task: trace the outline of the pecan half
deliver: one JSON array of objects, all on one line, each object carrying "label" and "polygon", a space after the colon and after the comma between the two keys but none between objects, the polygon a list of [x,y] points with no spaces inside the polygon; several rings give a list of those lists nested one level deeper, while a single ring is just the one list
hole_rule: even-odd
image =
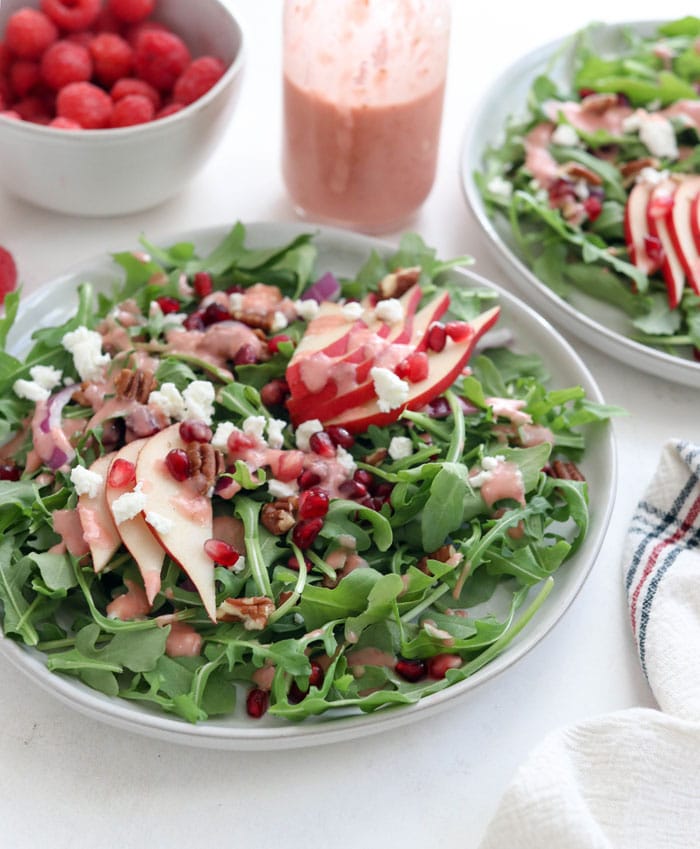
[{"label": "pecan half", "polygon": [[275,609],[274,601],[266,596],[259,597],[227,598],[217,609],[217,621],[227,622],[238,621],[242,622],[245,630],[261,630],[266,627],[269,617]]},{"label": "pecan half", "polygon": [[261,510],[260,519],[265,528],[271,533],[275,535],[282,535],[291,529],[296,523],[295,513],[298,500],[295,496],[282,499],[278,499],[273,502],[265,504]]},{"label": "pecan half", "polygon": [[156,386],[156,381],[154,373],[150,370],[138,368],[132,370],[124,368],[116,376],[114,381],[117,397],[130,399],[142,404],[146,404],[151,392]]},{"label": "pecan half", "polygon": [[187,442],[185,449],[189,464],[191,478],[195,484],[197,490],[202,494],[206,494],[215,483],[218,478],[225,470],[225,465],[223,455],[209,443]]},{"label": "pecan half", "polygon": [[441,546],[435,551],[421,558],[416,565],[419,570],[430,575],[427,565],[428,559],[437,560],[443,563],[447,563],[455,559],[459,556],[457,563],[462,559],[462,555],[458,553],[454,547],[450,544],[446,544]]},{"label": "pecan half", "polygon": [[583,180],[591,185],[597,186],[602,185],[603,181],[602,177],[587,167],[574,161],[570,161],[563,164],[560,168],[560,172],[565,176],[573,180]]},{"label": "pecan half", "polygon": [[420,265],[403,269],[399,269],[385,276],[378,284],[378,297],[380,300],[399,297],[418,281],[421,273]]},{"label": "pecan half", "polygon": [[556,478],[566,480],[585,481],[585,477],[576,465],[576,464],[570,461],[554,460],[551,465],[550,475]]},{"label": "pecan half", "polygon": [[373,452],[367,455],[362,460],[367,464],[375,466],[379,466],[385,459],[388,453],[388,449],[384,448],[378,448]]},{"label": "pecan half", "polygon": [[643,169],[650,168],[657,170],[661,167],[660,160],[655,157],[649,156],[629,161],[619,166],[619,170],[622,177],[624,186],[628,187],[634,183],[636,179]]},{"label": "pecan half", "polygon": [[587,112],[592,112],[598,114],[602,113],[613,106],[618,105],[619,101],[617,94],[613,93],[594,93],[588,95],[582,99],[581,104],[582,111]]}]

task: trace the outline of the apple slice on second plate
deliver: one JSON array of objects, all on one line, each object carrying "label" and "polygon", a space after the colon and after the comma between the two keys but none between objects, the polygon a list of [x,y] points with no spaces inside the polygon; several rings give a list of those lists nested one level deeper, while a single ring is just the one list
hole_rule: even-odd
[{"label": "apple slice on second plate", "polygon": [[661,268],[666,285],[670,310],[678,306],[685,284],[685,275],[683,266],[674,246],[670,231],[670,227],[678,184],[674,180],[665,179],[655,185],[649,195],[647,206],[647,222],[650,233],[659,239],[663,252]]},{"label": "apple slice on second plate", "polygon": [[700,175],[688,175],[679,183],[674,196],[674,203],[668,223],[670,235],[675,249],[690,284],[696,293],[700,295],[700,251],[698,247],[698,234],[693,226],[693,220],[697,218],[697,203],[700,196]]}]

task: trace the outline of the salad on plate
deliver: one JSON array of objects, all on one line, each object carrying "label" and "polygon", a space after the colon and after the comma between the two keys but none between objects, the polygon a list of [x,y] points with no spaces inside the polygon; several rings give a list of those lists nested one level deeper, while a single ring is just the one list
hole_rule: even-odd
[{"label": "salad on plate", "polygon": [[560,68],[560,56],[552,56],[548,72],[537,75],[530,89],[526,114],[510,117],[502,139],[485,150],[482,168],[473,175],[490,216],[507,224],[518,251],[535,276],[565,300],[577,291],[614,308],[624,319],[625,333],[635,341],[684,359],[697,359],[700,348],[700,83],[700,18],[688,17],[652,27],[652,35],[624,25],[615,30],[615,49],[600,47],[609,33],[604,25],[591,25],[565,45],[566,65]]},{"label": "salad on plate", "polygon": [[[441,262],[416,234],[407,234],[393,254],[370,253],[353,276],[336,276],[332,268],[318,268],[313,232],[265,249],[247,247],[245,226],[239,222],[203,257],[189,240],[161,248],[142,237],[140,250],[117,253],[112,292],[96,291],[89,279],[79,285],[76,308],[62,324],[35,329],[27,351],[0,351],[0,608],[5,637],[40,652],[51,672],[74,678],[107,696],[131,700],[194,723],[232,714],[297,720],[411,704],[467,678],[502,652],[540,609],[557,575],[585,538],[589,518],[587,485],[579,469],[586,425],[605,420],[617,410],[588,400],[581,386],[549,389],[544,363],[489,334],[499,317],[498,294],[491,289],[459,286],[443,274],[454,262]],[[19,295],[7,297],[0,332],[3,347],[17,315]]]}]

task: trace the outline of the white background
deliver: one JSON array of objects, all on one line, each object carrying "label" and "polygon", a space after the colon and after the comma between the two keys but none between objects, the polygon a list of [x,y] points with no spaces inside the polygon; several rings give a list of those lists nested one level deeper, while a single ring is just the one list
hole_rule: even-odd
[{"label": "white background", "polygon": [[[698,392],[639,373],[572,339],[597,379],[607,400],[625,406],[632,415],[616,422],[620,469],[617,501],[602,553],[579,597],[552,633],[518,664],[438,716],[365,740],[302,750],[256,753],[219,752],[174,746],[122,732],[79,715],[40,690],[7,663],[0,663],[0,846],[15,849],[47,844],[53,849],[156,846],[330,846],[475,847],[510,777],[532,746],[550,730],[615,709],[655,703],[639,670],[627,618],[620,563],[621,546],[631,514],[651,475],[663,442],[669,437],[698,438]],[[249,57],[239,107],[226,136],[202,174],[175,199],[154,210],[118,219],[70,218],[32,208],[0,192],[0,242],[14,253],[26,288],[31,291],[84,257],[130,245],[141,231],[157,242],[160,236],[185,229],[234,221],[294,218],[280,178],[280,3],[276,0],[230,0],[244,24]],[[593,20],[640,19],[687,14],[688,4],[590,0],[584,3],[488,2],[481,4],[455,0],[450,65],[439,167],[435,188],[413,226],[445,257],[468,252],[477,259],[476,270],[513,288],[487,257],[483,242],[463,199],[458,170],[460,143],[473,106],[497,72],[524,52]]]}]

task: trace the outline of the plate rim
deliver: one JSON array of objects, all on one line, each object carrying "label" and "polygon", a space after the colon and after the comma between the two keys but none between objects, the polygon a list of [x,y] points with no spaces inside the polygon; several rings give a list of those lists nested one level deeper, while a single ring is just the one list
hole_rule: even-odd
[{"label": "plate rim", "polygon": [[[185,745],[237,750],[261,750],[315,746],[367,736],[440,712],[471,691],[500,675],[536,647],[562,619],[580,592],[597,560],[607,532],[617,491],[617,447],[613,422],[602,423],[600,437],[607,464],[607,486],[596,504],[597,522],[595,533],[590,529],[584,542],[586,557],[577,567],[577,572],[566,595],[547,619],[536,618],[521,641],[499,655],[468,679],[446,688],[414,704],[391,707],[370,713],[336,717],[319,717],[315,723],[294,723],[244,728],[207,721],[195,725],[169,715],[134,710],[131,702],[92,691],[76,679],[50,672],[42,661],[40,653],[0,632],[0,653],[36,684],[71,708],[89,716],[125,730]],[[602,393],[592,374],[578,353],[549,321],[511,292],[468,268],[461,266],[453,271],[474,285],[495,290],[509,310],[520,310],[566,354],[589,398],[603,403]],[[275,238],[278,243],[301,233],[313,232],[323,241],[341,242],[353,250],[395,252],[396,245],[388,241],[328,226],[306,222],[246,221],[247,241]],[[94,255],[73,265],[47,282],[45,290],[38,288],[21,301],[18,319],[44,302],[52,288],[77,286],[80,270],[101,265],[106,271],[112,251]],[[232,228],[230,223],[184,230],[151,238],[157,244],[220,238]],[[137,250],[133,245],[119,250]]]}]

